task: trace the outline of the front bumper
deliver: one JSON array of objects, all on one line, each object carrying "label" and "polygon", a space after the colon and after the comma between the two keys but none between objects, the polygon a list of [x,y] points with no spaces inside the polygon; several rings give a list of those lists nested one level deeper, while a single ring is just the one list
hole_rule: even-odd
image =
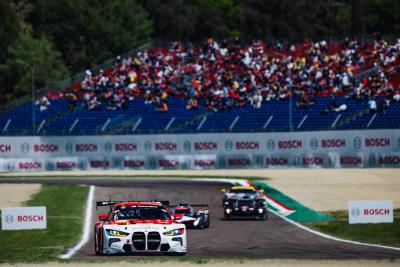
[{"label": "front bumper", "polygon": [[184,235],[172,236],[166,236],[162,233],[158,232],[139,232],[134,232],[125,237],[116,237],[104,235],[104,243],[103,252],[108,255],[113,254],[122,254],[149,253],[153,254],[162,253],[187,253],[187,248],[186,231]]}]

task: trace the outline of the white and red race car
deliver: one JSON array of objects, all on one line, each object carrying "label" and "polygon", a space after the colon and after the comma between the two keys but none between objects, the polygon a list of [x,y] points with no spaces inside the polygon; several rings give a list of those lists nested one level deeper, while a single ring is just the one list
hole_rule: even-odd
[{"label": "white and red race car", "polygon": [[[210,216],[207,204],[188,204],[187,202],[183,202],[171,208],[170,212],[175,216],[176,221],[185,224],[187,228],[202,229],[210,227]],[[200,208],[196,210],[194,208]]]},{"label": "white and red race car", "polygon": [[[99,221],[95,223],[94,229],[95,251],[96,255],[126,254],[143,253],[155,253],[183,255],[187,252],[187,243],[186,228],[185,224],[177,222],[164,205],[168,205],[168,202],[134,201],[98,201],[96,206],[109,206],[109,213],[99,215]],[[176,217],[181,218],[181,216]]]}]

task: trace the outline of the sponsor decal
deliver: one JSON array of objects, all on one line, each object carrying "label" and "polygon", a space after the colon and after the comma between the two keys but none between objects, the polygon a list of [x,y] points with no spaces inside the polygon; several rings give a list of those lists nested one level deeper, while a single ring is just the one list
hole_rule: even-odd
[{"label": "sponsor decal", "polygon": [[4,168],[9,171],[14,171],[15,169],[15,165],[14,161],[9,161],[5,164]]},{"label": "sponsor decal", "polygon": [[4,153],[11,152],[11,145],[9,144],[0,144],[0,152]]},{"label": "sponsor decal", "polygon": [[191,151],[191,142],[187,140],[184,142],[184,146],[182,147],[184,147],[184,151],[188,153]]},{"label": "sponsor decal", "polygon": [[361,212],[360,209],[355,207],[356,208],[352,208],[351,210],[351,214],[353,217],[357,217],[360,216]]},{"label": "sponsor decal", "polygon": [[10,214],[6,214],[8,215],[5,215],[5,222],[8,224],[12,224],[14,221],[14,216]]},{"label": "sponsor decal", "polygon": [[146,152],[150,152],[152,149],[152,143],[150,141],[146,141],[144,144],[144,148]]},{"label": "sponsor decal", "polygon": [[362,157],[360,156],[340,156],[340,164],[343,165],[361,165],[362,163]]},{"label": "sponsor decal", "polygon": [[251,160],[247,158],[229,158],[228,161],[228,165],[231,166],[250,166],[251,164]]},{"label": "sponsor decal", "polygon": [[275,141],[273,139],[269,139],[267,142],[267,148],[269,151],[273,151],[275,148]]},{"label": "sponsor decal", "polygon": [[47,162],[46,165],[46,170],[50,171],[54,170],[54,166],[53,162]]},{"label": "sponsor decal", "polygon": [[88,152],[96,152],[98,151],[98,147],[97,144],[75,144],[75,152],[81,153]]},{"label": "sponsor decal", "polygon": [[160,167],[171,168],[176,168],[180,166],[180,162],[177,160],[160,159],[159,160],[158,162]]},{"label": "sponsor decal", "polygon": [[33,149],[33,150],[35,153],[42,152],[58,152],[59,150],[59,146],[56,144],[34,144]]},{"label": "sponsor decal", "polygon": [[378,161],[380,165],[396,165],[400,164],[400,156],[393,156],[390,155],[386,156],[379,156]]},{"label": "sponsor decal", "polygon": [[238,150],[258,150],[259,148],[259,142],[255,141],[239,141],[235,142],[235,149]]},{"label": "sponsor decal", "polygon": [[56,169],[61,169],[61,170],[65,169],[69,169],[76,168],[77,167],[77,163],[73,161],[57,161],[55,165]]},{"label": "sponsor decal", "polygon": [[136,143],[118,143],[114,144],[114,150],[117,152],[134,152],[138,150],[137,145]]},{"label": "sponsor decal", "polygon": [[42,215],[19,215],[21,216],[17,216],[17,221],[20,222],[43,222],[44,220],[44,216]]},{"label": "sponsor decal", "polygon": [[286,157],[267,157],[265,161],[266,165],[269,166],[287,166],[289,163],[289,159]]},{"label": "sponsor decal", "polygon": [[323,139],[321,142],[321,147],[324,148],[339,148],[346,147],[346,140],[344,139]]},{"label": "sponsor decal", "polygon": [[21,146],[21,151],[23,154],[27,154],[29,152],[30,148],[29,144],[27,143],[23,143]]},{"label": "sponsor decal", "polygon": [[233,143],[232,141],[228,139],[228,140],[225,141],[225,150],[227,151],[231,151],[233,148]]},{"label": "sponsor decal", "polygon": [[316,138],[312,138],[310,141],[310,147],[312,150],[316,150],[317,149],[319,144],[318,145],[318,140]]},{"label": "sponsor decal", "polygon": [[226,167],[226,159],[224,157],[220,157],[218,161],[219,161],[219,166],[222,168]]},{"label": "sponsor decal", "polygon": [[311,157],[303,157],[303,165],[307,166],[314,165],[323,165],[324,163],[324,159],[321,157],[313,156]]},{"label": "sponsor decal", "polygon": [[285,149],[295,149],[302,148],[302,141],[300,140],[280,140],[282,141],[278,141],[278,148],[282,150]]},{"label": "sponsor decal", "polygon": [[390,147],[390,138],[365,138],[365,147]]},{"label": "sponsor decal", "polygon": [[90,160],[90,167],[93,168],[109,168],[110,166],[110,162],[107,160]]},{"label": "sponsor decal", "polygon": [[358,136],[354,138],[353,141],[353,147],[356,149],[360,149],[362,145],[362,141],[361,137],[358,137]]},{"label": "sponsor decal", "polygon": [[193,164],[193,166],[198,167],[214,167],[216,163],[215,160],[211,159],[194,159]]},{"label": "sponsor decal", "polygon": [[155,151],[177,151],[177,143],[171,142],[157,142],[159,143],[155,143]]},{"label": "sponsor decal", "polygon": [[37,170],[42,168],[42,163],[40,162],[34,161],[31,161],[27,162],[19,162],[18,165],[17,164],[19,170]]},{"label": "sponsor decal", "polygon": [[197,151],[204,151],[217,150],[218,148],[218,143],[216,142],[210,142],[204,141],[206,142],[194,142],[194,150]]},{"label": "sponsor decal", "polygon": [[123,167],[128,168],[138,168],[143,167],[145,166],[145,162],[144,160],[136,159],[138,160],[130,159],[128,160],[124,160],[123,163]]}]

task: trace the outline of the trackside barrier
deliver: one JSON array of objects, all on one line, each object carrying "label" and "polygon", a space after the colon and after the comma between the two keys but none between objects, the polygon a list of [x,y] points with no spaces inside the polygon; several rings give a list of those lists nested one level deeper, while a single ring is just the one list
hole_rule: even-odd
[{"label": "trackside barrier", "polygon": [[248,133],[145,135],[101,136],[18,137],[0,137],[0,172],[27,172],[49,170],[138,169],[206,169],[229,168],[277,168],[300,167],[309,168],[400,167],[400,130],[360,130],[356,131],[334,131],[275,133]]}]

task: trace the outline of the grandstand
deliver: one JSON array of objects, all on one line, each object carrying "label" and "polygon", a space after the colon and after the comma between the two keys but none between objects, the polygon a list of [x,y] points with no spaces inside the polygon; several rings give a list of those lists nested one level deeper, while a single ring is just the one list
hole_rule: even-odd
[{"label": "grandstand", "polygon": [[390,43],[382,40],[364,44],[348,40],[342,43],[312,42],[307,40],[300,44],[294,44],[281,48],[267,45],[260,41],[254,41],[247,45],[224,41],[219,43],[209,38],[201,47],[185,46],[176,42],[167,48],[154,48],[138,51],[126,57],[118,57],[112,67],[92,73],[89,69],[82,81],[72,84],[63,91],[50,91],[40,97],[32,110],[32,102],[27,102],[0,115],[0,125],[3,135],[75,135],[228,132],[307,131],[358,129],[387,129],[400,127],[398,112],[400,107],[400,75],[398,67],[400,48],[400,43]]}]

